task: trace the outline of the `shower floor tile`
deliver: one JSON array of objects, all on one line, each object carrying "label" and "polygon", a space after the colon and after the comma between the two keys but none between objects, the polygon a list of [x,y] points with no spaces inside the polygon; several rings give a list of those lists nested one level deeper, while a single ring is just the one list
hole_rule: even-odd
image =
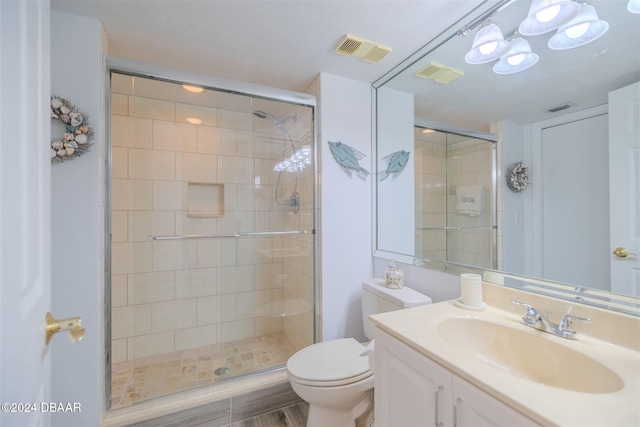
[{"label": "shower floor tile", "polygon": [[[295,350],[284,335],[280,333],[209,346],[142,358],[113,364],[111,383],[111,409],[117,409],[127,407],[142,401],[223,381],[227,379],[266,369],[284,365]],[[215,372],[220,368],[228,368],[228,372]]]}]

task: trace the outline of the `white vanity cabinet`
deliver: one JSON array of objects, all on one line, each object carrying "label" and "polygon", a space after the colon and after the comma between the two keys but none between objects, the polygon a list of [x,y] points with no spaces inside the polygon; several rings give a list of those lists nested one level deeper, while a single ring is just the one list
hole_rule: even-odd
[{"label": "white vanity cabinet", "polygon": [[375,338],[375,423],[376,427],[434,426],[438,425],[451,426],[451,373],[444,368],[376,327]]},{"label": "white vanity cabinet", "polygon": [[421,427],[425,426],[446,427],[481,427],[485,426],[526,427],[539,425],[531,420],[412,348],[376,327],[375,339],[375,427]]}]

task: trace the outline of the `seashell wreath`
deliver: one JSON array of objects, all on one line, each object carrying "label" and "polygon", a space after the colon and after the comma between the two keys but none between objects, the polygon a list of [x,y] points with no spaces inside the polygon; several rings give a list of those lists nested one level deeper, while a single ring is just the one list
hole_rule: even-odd
[{"label": "seashell wreath", "polygon": [[523,161],[515,163],[508,169],[506,179],[507,184],[510,189],[515,192],[521,192],[527,187],[528,181],[528,167],[524,166]]},{"label": "seashell wreath", "polygon": [[65,132],[60,139],[55,140],[51,142],[51,160],[52,164],[59,163],[72,158],[78,157],[88,151],[94,134],[93,129],[89,126],[87,116],[79,111],[76,106],[66,99],[56,96],[51,96],[51,118],[56,119],[63,123],[65,127]]}]

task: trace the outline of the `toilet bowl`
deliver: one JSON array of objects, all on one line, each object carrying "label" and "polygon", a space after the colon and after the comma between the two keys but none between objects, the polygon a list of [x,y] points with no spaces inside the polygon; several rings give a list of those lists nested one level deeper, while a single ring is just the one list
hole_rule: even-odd
[{"label": "toilet bowl", "polygon": [[369,368],[368,358],[359,356],[365,347],[352,338],[346,338],[314,344],[299,351],[288,360],[287,369],[292,389],[304,400],[310,403],[307,423],[307,427],[344,426],[355,426],[355,420],[371,407],[373,400],[374,374]]},{"label": "toilet bowl", "polygon": [[[306,427],[355,427],[355,421],[373,407],[374,374],[370,366],[369,357],[362,355],[366,346],[351,338],[343,338],[314,344],[300,350],[289,358],[286,367],[292,389],[304,400],[309,403],[309,410]],[[363,318],[365,334],[369,339],[373,339],[373,328],[368,319],[368,315],[431,303],[430,298],[410,288],[392,289],[384,287],[384,279],[369,279],[363,283],[362,291]]]}]

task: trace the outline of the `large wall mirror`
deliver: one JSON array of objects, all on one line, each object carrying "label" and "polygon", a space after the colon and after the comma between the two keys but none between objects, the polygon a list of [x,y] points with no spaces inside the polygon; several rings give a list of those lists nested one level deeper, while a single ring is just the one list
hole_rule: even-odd
[{"label": "large wall mirror", "polygon": [[[452,272],[481,269],[489,281],[640,315],[640,15],[629,0],[564,1],[577,11],[572,21],[582,23],[531,36],[538,30],[520,26],[530,12],[531,0],[489,1],[469,1],[470,14],[374,84],[376,103],[376,256]],[[469,52],[489,27],[498,27],[510,47],[494,60],[485,57],[500,42]],[[600,29],[606,31],[588,43],[586,38]]]}]

